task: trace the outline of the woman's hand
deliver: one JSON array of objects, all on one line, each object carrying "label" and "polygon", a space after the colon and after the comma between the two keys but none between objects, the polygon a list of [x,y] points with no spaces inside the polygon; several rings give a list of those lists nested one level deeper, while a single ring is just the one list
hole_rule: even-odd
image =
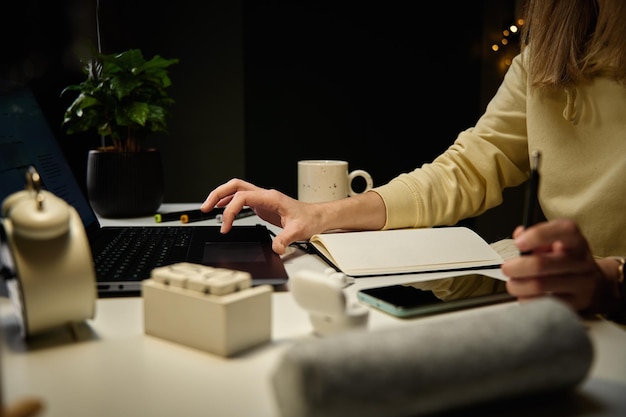
[{"label": "woman's hand", "polygon": [[608,305],[612,300],[602,299],[607,295],[605,289],[610,281],[614,281],[617,270],[617,262],[612,259],[595,260],[591,253],[588,243],[576,224],[573,220],[561,219],[536,224],[526,229],[520,226],[514,231],[513,238],[518,249],[529,254],[509,259],[502,264],[502,272],[508,276],[507,291],[522,300],[549,294],[564,300],[577,311],[591,310],[597,311]]},{"label": "woman's hand", "polygon": [[386,221],[386,207],[379,194],[371,190],[357,195],[327,202],[313,203],[301,202],[278,191],[259,187],[240,179],[232,179],[212,190],[201,206],[201,211],[208,212],[214,207],[224,207],[221,232],[226,233],[231,230],[235,216],[244,206],[248,206],[262,219],[283,229],[273,240],[273,250],[280,255],[284,254],[288,245],[294,242],[308,240],[311,236],[331,230],[377,230],[382,228]]},{"label": "woman's hand", "polygon": [[235,216],[244,206],[249,206],[262,219],[283,229],[273,240],[273,250],[279,254],[284,254],[288,245],[296,241],[307,240],[314,234],[324,231],[321,225],[321,217],[323,213],[316,204],[303,203],[275,190],[261,188],[240,179],[232,179],[210,192],[201,207],[201,211],[208,212],[214,207],[225,207],[223,214],[223,221],[221,227],[221,232],[226,233],[231,230]]}]

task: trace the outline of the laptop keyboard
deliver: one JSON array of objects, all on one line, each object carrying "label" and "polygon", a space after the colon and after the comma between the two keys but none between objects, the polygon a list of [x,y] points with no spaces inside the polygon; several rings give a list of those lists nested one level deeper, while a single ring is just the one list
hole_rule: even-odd
[{"label": "laptop keyboard", "polygon": [[95,268],[98,281],[116,281],[141,280],[149,278],[151,270],[178,261],[185,253],[191,238],[192,228],[186,227],[132,227],[124,230],[107,245],[103,249],[94,259]]}]

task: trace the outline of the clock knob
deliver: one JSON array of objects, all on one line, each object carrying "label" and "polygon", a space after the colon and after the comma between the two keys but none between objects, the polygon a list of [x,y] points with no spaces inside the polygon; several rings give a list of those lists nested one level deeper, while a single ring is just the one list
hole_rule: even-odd
[{"label": "clock knob", "polygon": [[2,210],[4,218],[10,218],[13,224],[13,229],[16,234],[28,239],[43,240],[52,239],[69,232],[70,210],[65,202],[48,191],[42,190],[40,177],[34,167],[30,167],[26,174],[26,189],[10,196],[3,204]]}]

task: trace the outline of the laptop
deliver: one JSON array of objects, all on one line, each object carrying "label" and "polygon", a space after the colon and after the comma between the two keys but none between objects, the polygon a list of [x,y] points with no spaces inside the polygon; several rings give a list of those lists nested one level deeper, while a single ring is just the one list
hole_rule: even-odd
[{"label": "laptop", "polygon": [[[253,285],[282,285],[289,279],[281,257],[271,250],[272,234],[264,225],[236,226],[227,234],[221,234],[218,226],[198,225],[102,227],[71,170],[31,90],[26,86],[18,86],[0,80],[0,203],[9,195],[25,188],[25,172],[32,164],[41,176],[43,188],[62,198],[76,209],[82,220],[90,245],[95,268],[98,293],[100,297],[110,296],[139,295],[141,291],[141,282],[148,277],[152,268],[180,262],[188,262],[250,272]],[[129,252],[121,252],[120,243]]]}]

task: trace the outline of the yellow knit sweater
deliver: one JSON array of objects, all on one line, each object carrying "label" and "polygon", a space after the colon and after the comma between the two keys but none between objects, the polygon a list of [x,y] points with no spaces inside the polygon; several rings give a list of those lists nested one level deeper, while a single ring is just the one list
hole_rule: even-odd
[{"label": "yellow knit sweater", "polygon": [[455,224],[462,219],[478,215],[502,202],[502,189],[522,184],[528,177],[530,151],[537,149],[542,153],[539,201],[547,219],[570,218],[575,220],[587,238],[595,256],[626,256],[626,88],[610,79],[600,78],[574,89],[555,92],[530,90],[523,53],[515,58],[496,94],[475,126],[461,133],[447,151],[433,161],[409,173],[401,174],[385,185],[375,188],[386,204],[387,220],[385,228],[420,227]]}]

